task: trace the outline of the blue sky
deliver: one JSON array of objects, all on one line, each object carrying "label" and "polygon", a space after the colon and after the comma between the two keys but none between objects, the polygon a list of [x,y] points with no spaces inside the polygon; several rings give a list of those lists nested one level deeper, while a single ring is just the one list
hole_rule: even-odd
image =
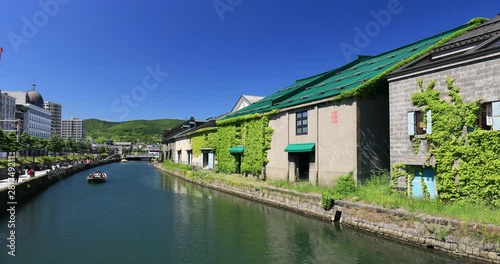
[{"label": "blue sky", "polygon": [[[302,78],[344,65],[357,54],[375,55],[462,25],[476,17],[492,18],[500,12],[500,2],[491,0],[465,1],[392,0],[366,1],[298,0],[294,1],[234,0],[134,0],[122,1],[90,0],[59,0],[17,1],[3,1],[0,13],[0,47],[4,48],[0,69],[0,90],[5,91],[29,90],[34,81],[45,100],[63,104],[63,120],[72,116],[117,121],[141,119],[177,118],[184,119],[192,116],[203,119],[230,111],[241,94],[266,96]],[[368,35],[364,42],[355,39],[359,31]]]}]

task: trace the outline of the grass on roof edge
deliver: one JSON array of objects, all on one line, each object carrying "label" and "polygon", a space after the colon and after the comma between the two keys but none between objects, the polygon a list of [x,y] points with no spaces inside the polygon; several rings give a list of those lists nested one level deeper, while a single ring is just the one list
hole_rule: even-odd
[{"label": "grass on roof edge", "polygon": [[[370,79],[359,86],[351,90],[343,92],[340,94],[332,97],[332,101],[337,101],[358,96],[365,96],[370,95],[377,90],[378,84],[391,72],[419,58],[433,49],[448,42],[457,37],[475,28],[490,20],[482,17],[472,19],[465,24],[469,26],[450,35],[442,39],[435,44],[430,46],[422,51],[394,65],[385,71]],[[248,114],[215,121],[217,126],[226,125],[257,118],[264,116],[271,116],[280,112],[282,109],[275,109],[268,112]],[[329,71],[312,76],[313,77],[319,76],[323,74],[327,74],[332,71]],[[309,77],[298,80],[298,81],[307,79],[312,77]]]},{"label": "grass on roof edge", "polygon": [[442,39],[435,44],[408,58],[403,60],[357,87],[351,90],[346,91],[336,96],[332,97],[332,101],[337,101],[358,96],[365,96],[369,95],[374,91],[373,86],[374,86],[391,72],[413,61],[427,53],[433,49],[440,46],[465,33],[479,26],[489,20],[485,18],[474,18],[467,23],[469,26],[450,35]]},{"label": "grass on roof edge", "polygon": [[267,116],[269,117],[274,115],[280,112],[282,110],[280,109],[275,109],[267,112],[251,114],[240,116],[222,120],[217,120],[216,123],[217,126],[222,126],[237,123],[243,121],[260,118],[260,117]]}]

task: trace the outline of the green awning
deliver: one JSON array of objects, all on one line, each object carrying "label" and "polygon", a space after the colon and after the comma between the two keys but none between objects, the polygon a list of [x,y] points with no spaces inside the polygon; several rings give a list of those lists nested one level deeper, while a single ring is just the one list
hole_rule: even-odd
[{"label": "green awning", "polygon": [[304,143],[302,144],[290,144],[285,148],[285,152],[309,152],[313,151],[314,147],[315,147],[315,143]]},{"label": "green awning", "polygon": [[229,151],[231,153],[243,153],[244,151],[244,146],[234,146],[230,148]]}]

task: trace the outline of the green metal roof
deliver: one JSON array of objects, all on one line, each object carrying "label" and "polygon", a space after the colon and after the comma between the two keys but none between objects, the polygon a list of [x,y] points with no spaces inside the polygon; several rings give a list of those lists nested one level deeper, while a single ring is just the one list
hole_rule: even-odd
[{"label": "green metal roof", "polygon": [[299,80],[295,83],[268,96],[242,109],[230,114],[226,115],[223,119],[224,119],[251,114],[266,112],[272,110],[272,104],[273,100],[275,100],[290,94],[294,92],[298,92],[300,88],[301,88],[305,85],[315,81],[316,80],[327,74],[328,73],[323,73],[314,76]]},{"label": "green metal roof", "polygon": [[244,146],[234,146],[230,148],[229,151],[231,153],[243,153],[244,151]]},{"label": "green metal roof", "polygon": [[268,96],[261,100],[253,104],[235,112],[227,115],[222,119],[226,119],[251,114],[268,112],[275,109],[280,109],[332,97],[361,86],[364,83],[383,73],[402,61],[438,44],[440,40],[468,27],[468,24],[454,29],[391,51],[374,56],[360,56],[354,61],[336,69],[297,81],[293,84]]},{"label": "green metal roof", "polygon": [[290,152],[294,153],[301,152],[309,152],[313,151],[314,147],[315,147],[315,143],[304,143],[300,144],[290,144],[285,148],[285,152]]}]

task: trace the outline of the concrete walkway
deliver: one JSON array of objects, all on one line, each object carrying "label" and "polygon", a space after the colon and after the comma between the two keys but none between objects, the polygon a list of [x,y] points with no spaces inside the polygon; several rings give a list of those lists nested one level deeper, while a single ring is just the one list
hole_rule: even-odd
[{"label": "concrete walkway", "polygon": [[[0,191],[6,188],[13,183],[14,183],[14,178],[10,178],[9,176],[9,178],[2,180],[0,180]],[[26,171],[25,169],[25,174],[19,176],[19,182],[14,184],[16,185],[29,180],[30,178],[28,174],[27,175]],[[34,176],[35,177],[31,177],[31,179],[42,176],[46,175],[49,170],[43,170],[41,171],[35,171]]]}]

